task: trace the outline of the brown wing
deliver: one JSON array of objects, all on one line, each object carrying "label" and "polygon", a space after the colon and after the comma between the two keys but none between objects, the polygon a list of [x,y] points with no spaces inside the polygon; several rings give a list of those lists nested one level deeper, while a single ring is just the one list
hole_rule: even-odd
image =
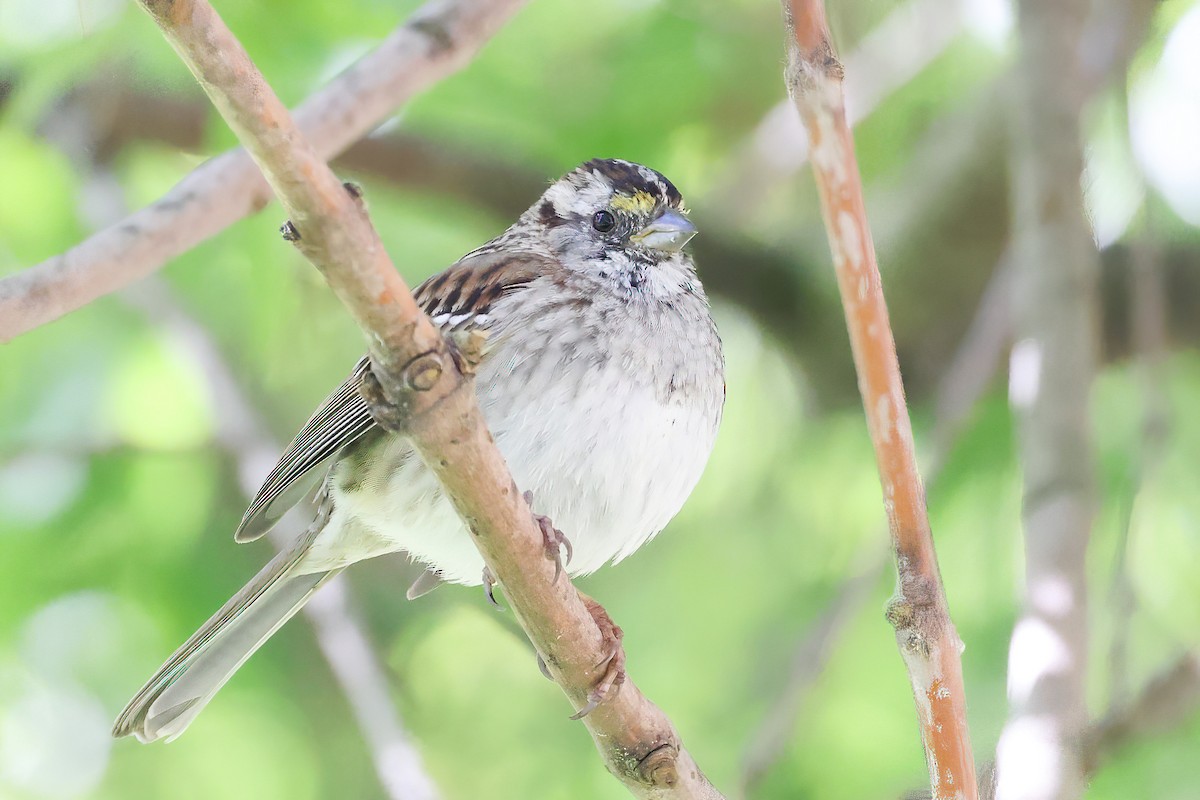
[{"label": "brown wing", "polygon": [[[346,447],[376,427],[365,402],[358,391],[359,383],[369,367],[369,359],[364,356],[355,366],[350,376],[323,402],[285,450],[249,506],[235,534],[235,541],[242,542],[253,541],[266,533],[284,513],[320,484],[338,454]],[[535,279],[555,270],[554,261],[529,254],[505,254],[484,249],[470,254],[446,270],[426,280],[413,292],[418,304],[445,333],[489,327],[488,313],[497,299],[527,286]]]}]

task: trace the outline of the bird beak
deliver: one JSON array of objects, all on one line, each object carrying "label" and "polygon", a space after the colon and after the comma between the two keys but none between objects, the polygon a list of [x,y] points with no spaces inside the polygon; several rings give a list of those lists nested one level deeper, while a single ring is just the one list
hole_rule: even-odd
[{"label": "bird beak", "polygon": [[630,240],[643,247],[669,252],[679,252],[697,232],[697,227],[681,214],[675,211],[669,210],[664,212],[648,225],[631,236]]}]

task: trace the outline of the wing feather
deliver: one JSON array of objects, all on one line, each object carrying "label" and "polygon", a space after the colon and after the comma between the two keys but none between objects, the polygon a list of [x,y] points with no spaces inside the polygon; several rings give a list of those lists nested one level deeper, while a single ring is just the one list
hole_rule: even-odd
[{"label": "wing feather", "polygon": [[[348,378],[322,403],[288,446],[250,504],[235,534],[236,542],[249,542],[261,537],[293,506],[321,483],[339,453],[376,427],[367,405],[359,391],[359,384],[370,367],[369,357],[364,356],[357,363]],[[488,311],[498,298],[527,286],[536,278],[554,273],[556,263],[544,257],[525,253],[506,255],[485,248],[474,252],[446,270],[425,281],[414,293],[419,306],[447,333],[488,327]]]}]

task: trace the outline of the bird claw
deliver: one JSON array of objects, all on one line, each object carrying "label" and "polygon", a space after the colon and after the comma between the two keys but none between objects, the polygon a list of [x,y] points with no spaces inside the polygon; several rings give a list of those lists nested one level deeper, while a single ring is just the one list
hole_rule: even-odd
[{"label": "bird claw", "polygon": [[[554,584],[558,581],[564,571],[564,562],[562,558],[562,551],[566,550],[566,559],[565,564],[569,566],[573,558],[573,547],[570,541],[561,531],[554,527],[553,523],[547,516],[533,513],[534,521],[538,526],[543,538],[546,557],[554,562],[555,566]],[[532,508],[533,496],[532,491],[526,491],[523,496],[527,504]]]},{"label": "bird claw", "polygon": [[497,583],[489,568],[484,567],[482,575],[482,579],[485,595],[492,606],[503,611],[503,607],[499,604],[494,595],[494,587]]},{"label": "bird claw", "polygon": [[358,391],[367,404],[368,410],[374,422],[389,431],[403,431],[406,425],[406,419],[385,395],[382,385],[369,365],[359,379]]},{"label": "bird claw", "polygon": [[613,693],[617,691],[625,680],[625,654],[622,644],[623,630],[614,623],[602,605],[590,597],[580,594],[587,609],[600,629],[603,638],[607,646],[605,659],[597,665],[597,669],[604,669],[600,679],[589,693],[587,702],[584,707],[569,718],[573,720],[579,720],[591,713]]},{"label": "bird claw", "polygon": [[537,661],[540,673],[547,679],[553,681],[554,679],[547,666],[544,659],[540,653],[537,653]]}]

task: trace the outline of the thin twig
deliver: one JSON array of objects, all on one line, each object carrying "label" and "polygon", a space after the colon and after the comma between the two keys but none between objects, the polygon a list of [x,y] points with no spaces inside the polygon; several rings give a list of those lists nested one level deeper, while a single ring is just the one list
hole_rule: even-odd
[{"label": "thin twig", "polygon": [[975,798],[976,779],[966,715],[966,701],[959,655],[962,646],[949,616],[926,512],[924,491],[916,464],[912,432],[872,240],[866,217],[860,179],[842,93],[842,69],[834,54],[821,0],[792,0],[783,3],[788,30],[788,89],[803,119],[811,144],[812,163],[841,294],[868,425],[876,454],[899,576],[898,595],[890,602],[888,614],[912,683],[934,797]]},{"label": "thin twig", "polygon": [[1090,727],[1083,738],[1082,763],[1085,776],[1091,777],[1123,746],[1133,741],[1173,729],[1193,717],[1200,709],[1200,653],[1189,650],[1151,679],[1132,701],[1114,710]]},{"label": "thin twig", "polygon": [[[382,786],[392,800],[433,800],[439,795],[390,695],[386,672],[361,621],[350,607],[346,589],[347,575],[335,579],[305,605],[303,611],[313,628],[318,645],[346,697],[371,754]],[[195,359],[207,378],[217,413],[216,439],[235,459],[243,492],[250,498],[257,490],[264,471],[271,466],[282,447],[267,434],[268,426],[248,399],[209,333],[184,311],[165,284],[156,281],[153,277],[123,291],[120,297],[160,326]],[[304,529],[291,515],[284,517],[268,534],[277,549],[289,546]]]},{"label": "thin twig", "polygon": [[[391,264],[356,195],[347,192],[306,141],[236,39],[204,0],[141,0],[262,170],[290,214],[289,236],[324,275],[368,337],[373,369],[389,404],[376,409],[378,416],[407,434],[440,481],[492,573],[500,580],[515,614],[554,678],[577,709],[583,708],[610,655],[599,628],[578,592],[567,579],[557,580],[532,514],[514,483],[484,423],[469,375],[463,376],[440,335],[421,311]],[[584,719],[608,768],[636,796],[646,798],[720,798],[683,747],[670,721],[628,681]],[[472,353],[462,359],[469,372]]]},{"label": "thin twig", "polygon": [[749,797],[757,790],[763,779],[782,758],[801,718],[801,713],[812,688],[824,670],[837,639],[869,598],[873,587],[877,586],[887,565],[886,552],[872,555],[873,563],[844,581],[833,598],[826,603],[821,613],[812,623],[795,649],[783,691],[771,704],[767,713],[750,740],[742,770],[742,797]]},{"label": "thin twig", "polygon": [[[55,319],[152,272],[242,218],[262,209],[271,200],[271,191],[247,153],[239,148],[227,152],[198,167],[156,202],[97,233],[66,252],[0,281],[0,344]],[[466,65],[499,27],[524,5],[525,0],[430,0],[373,51],[304,102],[295,113],[299,126],[322,158],[335,155],[374,128],[415,94]]]}]

